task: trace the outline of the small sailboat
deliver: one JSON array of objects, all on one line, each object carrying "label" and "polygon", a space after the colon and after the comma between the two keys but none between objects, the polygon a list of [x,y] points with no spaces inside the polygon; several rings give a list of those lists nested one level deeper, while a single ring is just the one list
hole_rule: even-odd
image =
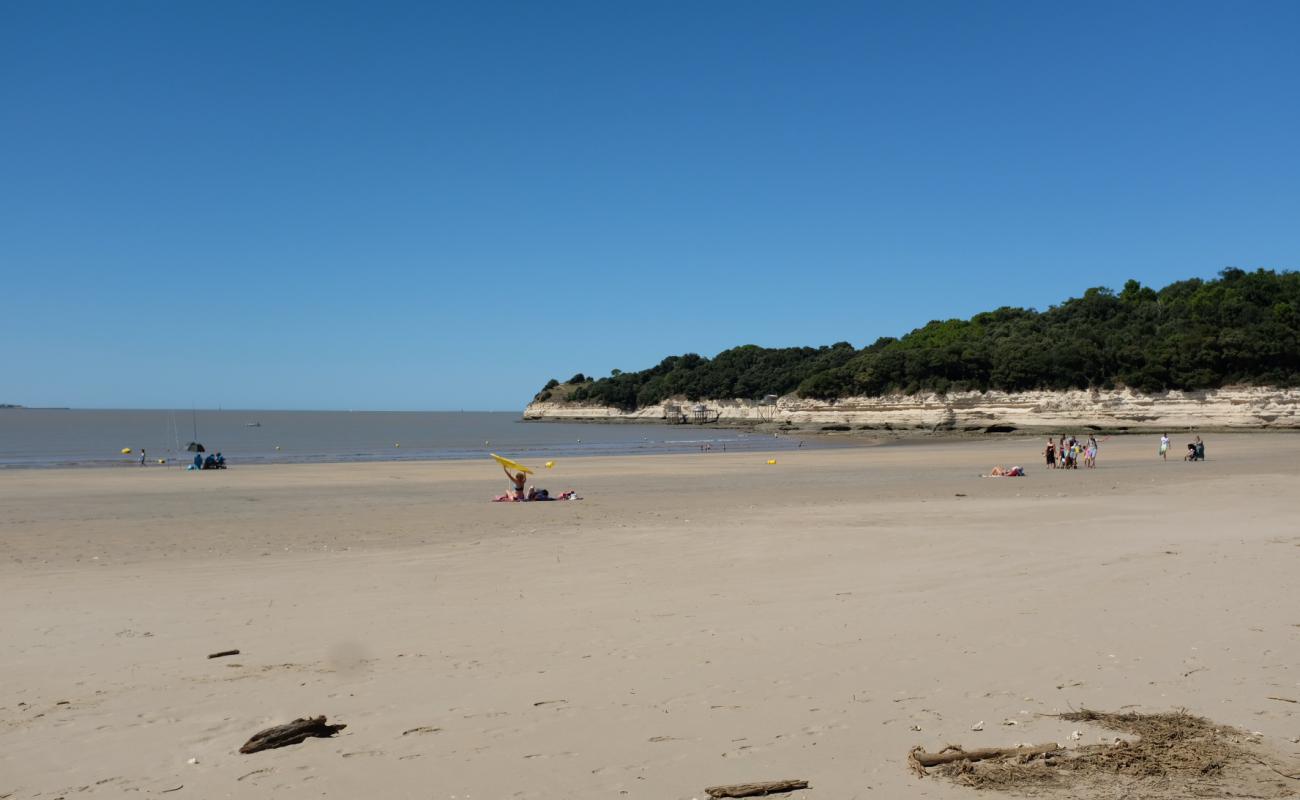
[{"label": "small sailboat", "polygon": [[197,415],[196,410],[192,408],[193,440],[187,444],[186,451],[189,452],[202,453],[206,452],[205,446],[197,441]]}]

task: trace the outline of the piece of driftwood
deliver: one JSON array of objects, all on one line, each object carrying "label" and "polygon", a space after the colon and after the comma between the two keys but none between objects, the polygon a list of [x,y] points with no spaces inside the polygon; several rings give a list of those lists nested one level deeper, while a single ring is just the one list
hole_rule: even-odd
[{"label": "piece of driftwood", "polygon": [[229,656],[238,655],[240,654],[240,650],[236,649],[232,649],[209,654],[206,658],[212,659]]},{"label": "piece of driftwood", "polygon": [[912,750],[908,757],[914,768],[921,769],[961,761],[976,761],[999,758],[1044,755],[1061,749],[1056,742],[1031,746],[1000,748],[983,748],[968,751],[953,747],[936,753],[926,753],[919,747]]},{"label": "piece of driftwood", "polygon": [[248,754],[299,743],[308,738],[327,738],[332,736],[338,731],[346,727],[346,724],[327,724],[325,715],[307,719],[300,718],[286,724],[276,726],[257,732],[239,749],[241,753]]},{"label": "piece of driftwood", "polygon": [[704,791],[712,798],[736,798],[762,796],[793,791],[808,788],[808,780],[779,780],[771,781],[709,787]]}]

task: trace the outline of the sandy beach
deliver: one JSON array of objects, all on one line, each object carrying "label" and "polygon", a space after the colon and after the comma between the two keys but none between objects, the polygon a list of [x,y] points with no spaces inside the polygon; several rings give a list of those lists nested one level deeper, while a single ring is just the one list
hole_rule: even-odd
[{"label": "sandy beach", "polygon": [[[0,474],[0,797],[343,798],[703,798],[706,785],[805,777],[812,786],[790,798],[975,797],[974,791],[908,771],[908,749],[1056,741],[1096,742],[1106,731],[1041,715],[1077,708],[1187,710],[1253,732],[1284,757],[1299,749],[1300,650],[1296,434],[1221,434],[1208,439],[1208,462],[1182,463],[1182,437],[1162,463],[1153,436],[1105,441],[1097,470],[1046,471],[1038,438],[781,452],[772,466],[764,455],[719,453],[564,460],[537,477],[552,492],[576,487],[583,501],[523,504],[487,503],[507,485],[492,461],[262,466],[192,474],[171,469],[17,470]],[[348,727],[335,737],[245,756],[237,750],[259,728],[319,713]],[[993,464],[1026,466],[1025,479],[980,479]],[[1280,778],[1254,796],[1283,796],[1300,785]],[[238,648],[240,655],[208,660],[208,653]]]}]

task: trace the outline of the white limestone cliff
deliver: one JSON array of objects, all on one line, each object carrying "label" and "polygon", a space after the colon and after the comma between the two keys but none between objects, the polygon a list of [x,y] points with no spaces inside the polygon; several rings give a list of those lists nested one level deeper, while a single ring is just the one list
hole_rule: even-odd
[{"label": "white limestone cliff", "polygon": [[[844,398],[833,401],[812,400],[789,395],[767,405],[745,400],[702,401],[710,420],[716,416],[722,424],[787,423],[804,426],[833,425],[902,429],[914,428],[970,430],[999,426],[1042,429],[1092,425],[1101,427],[1153,430],[1164,428],[1269,429],[1300,428],[1300,390],[1243,386],[1201,391],[1178,391],[1149,395],[1125,389],[1053,391],[1010,393],[996,391]],[[663,422],[674,410],[691,415],[698,403],[680,400],[627,412],[614,408],[573,403],[534,402],[524,411],[525,420],[631,422]]]}]

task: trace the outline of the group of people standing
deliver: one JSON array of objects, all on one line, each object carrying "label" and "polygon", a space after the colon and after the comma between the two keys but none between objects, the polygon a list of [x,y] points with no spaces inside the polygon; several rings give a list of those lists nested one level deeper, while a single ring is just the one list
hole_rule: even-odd
[{"label": "group of people standing", "polygon": [[1089,435],[1086,443],[1072,436],[1061,435],[1058,440],[1048,437],[1044,453],[1047,468],[1076,469],[1082,464],[1085,468],[1095,468],[1099,447],[1095,435]]}]

